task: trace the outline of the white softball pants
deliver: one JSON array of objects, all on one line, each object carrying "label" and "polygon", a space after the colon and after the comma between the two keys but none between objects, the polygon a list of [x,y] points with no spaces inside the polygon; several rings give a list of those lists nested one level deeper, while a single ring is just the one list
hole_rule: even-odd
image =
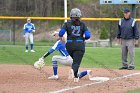
[{"label": "white softball pants", "polygon": [[25,44],[28,45],[30,39],[30,44],[33,44],[33,33],[25,33]]},{"label": "white softball pants", "polygon": [[71,66],[73,62],[73,58],[72,60],[71,56],[66,56],[68,57],[57,55],[56,55],[52,57],[52,61],[56,61],[63,65],[67,66]]}]

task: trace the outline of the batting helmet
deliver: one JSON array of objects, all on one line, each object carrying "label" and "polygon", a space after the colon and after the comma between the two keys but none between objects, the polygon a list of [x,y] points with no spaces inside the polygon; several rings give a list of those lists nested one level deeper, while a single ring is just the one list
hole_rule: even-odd
[{"label": "batting helmet", "polygon": [[82,15],[80,9],[76,8],[73,8],[70,13],[70,17],[79,17],[79,19]]}]

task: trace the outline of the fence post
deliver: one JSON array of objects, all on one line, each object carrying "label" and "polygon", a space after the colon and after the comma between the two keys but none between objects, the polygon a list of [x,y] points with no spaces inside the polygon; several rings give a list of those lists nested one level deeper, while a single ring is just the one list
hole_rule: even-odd
[{"label": "fence post", "polygon": [[110,47],[112,47],[112,20],[110,23],[109,31],[109,35]]},{"label": "fence post", "polygon": [[15,45],[15,20],[13,20],[13,45]]}]

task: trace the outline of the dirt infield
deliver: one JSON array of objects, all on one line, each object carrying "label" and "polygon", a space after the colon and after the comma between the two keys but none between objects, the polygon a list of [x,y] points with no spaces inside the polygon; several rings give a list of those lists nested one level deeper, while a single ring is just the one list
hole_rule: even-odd
[{"label": "dirt infield", "polygon": [[[59,80],[48,80],[47,77],[51,75],[52,75],[52,68],[48,66],[46,66],[40,71],[33,68],[33,66],[29,65],[0,65],[0,93],[121,93],[128,90],[134,89],[140,87],[140,71],[117,70],[101,69],[90,69],[93,71],[93,75],[95,76],[102,77],[109,77],[111,80],[104,82],[96,81],[92,81],[88,80],[88,77],[85,77],[80,80],[80,82],[76,83],[73,82],[73,80],[68,80],[68,74],[69,68],[67,67],[59,67]],[[85,70],[88,68],[83,68],[80,70]]]}]

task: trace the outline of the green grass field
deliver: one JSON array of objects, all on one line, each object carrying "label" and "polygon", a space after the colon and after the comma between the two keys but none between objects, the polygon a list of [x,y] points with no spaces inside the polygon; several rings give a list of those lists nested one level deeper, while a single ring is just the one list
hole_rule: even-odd
[{"label": "green grass field", "polygon": [[139,89],[131,90],[123,93],[140,93],[140,88]]},{"label": "green grass field", "polygon": [[[83,59],[81,66],[82,67],[99,68],[111,68],[116,69],[120,67],[121,65],[121,52],[120,48],[86,48],[86,52]],[[34,53],[29,53],[31,52],[25,53],[24,50],[25,52],[25,47],[23,46],[0,46],[0,64],[31,64],[31,65],[41,57],[45,52],[49,50],[49,47],[45,47],[37,46],[35,48],[36,52]],[[136,48],[135,53],[136,51],[135,61],[136,69],[140,69],[140,64],[139,60],[140,60],[139,54],[140,52],[140,48]],[[54,53],[45,59],[46,65],[51,65],[51,59],[53,55],[58,54],[60,53],[56,52]]]},{"label": "green grass field", "polygon": [[[38,46],[50,46],[54,45],[54,42],[56,41],[43,40],[45,41],[35,41],[35,45]],[[13,41],[9,42],[11,41],[0,41],[0,45],[13,45],[14,43]],[[15,41],[15,46],[16,45],[20,45],[24,46],[25,44],[25,42],[23,41]]]},{"label": "green grass field", "polygon": [[[119,48],[86,48],[86,51],[82,62],[81,67],[98,68],[104,68],[119,69],[117,68],[121,67],[121,49]],[[27,53],[23,52],[25,51],[25,47],[23,46],[0,46],[0,64],[20,64],[27,65],[25,64],[33,65],[33,63],[39,59],[44,53],[48,51],[50,47],[46,47],[36,46],[35,48],[36,52],[34,53],[29,52]],[[140,61],[139,63],[140,57],[139,58],[140,52],[140,48],[136,48],[135,51],[136,56],[135,57],[135,61],[136,69],[139,69],[140,71]],[[49,56],[45,59],[46,65],[51,65],[51,59],[53,55],[59,54],[59,52],[54,52],[53,54]],[[134,90],[125,92],[123,93],[139,93],[140,89],[138,89]]]}]

